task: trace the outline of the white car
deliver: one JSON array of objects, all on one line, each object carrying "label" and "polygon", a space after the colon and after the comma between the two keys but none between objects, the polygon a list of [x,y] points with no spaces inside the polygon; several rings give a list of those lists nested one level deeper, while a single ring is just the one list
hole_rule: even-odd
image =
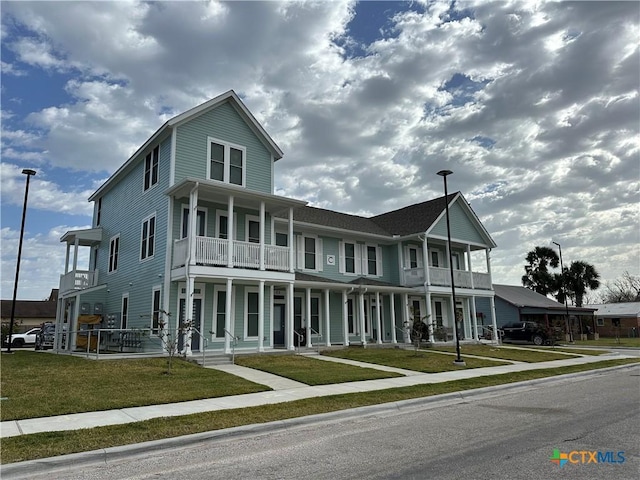
[{"label": "white car", "polygon": [[[37,334],[41,331],[40,327],[36,327],[31,329],[24,333],[14,333],[11,337],[11,346],[16,347],[30,346],[35,345]],[[8,344],[9,340],[9,335],[5,339],[5,344]]]}]

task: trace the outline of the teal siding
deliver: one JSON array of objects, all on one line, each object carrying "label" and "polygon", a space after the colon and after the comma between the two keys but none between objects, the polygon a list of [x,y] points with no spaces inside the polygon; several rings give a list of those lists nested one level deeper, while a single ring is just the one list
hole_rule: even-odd
[{"label": "teal siding", "polygon": [[271,154],[260,140],[243,120],[231,104],[225,103],[218,107],[195,118],[177,127],[176,140],[175,183],[180,182],[184,177],[206,178],[207,166],[207,138],[211,137],[245,147],[246,151],[246,188],[252,190],[264,193],[272,193],[272,165]]},{"label": "teal siding", "polygon": [[[460,199],[453,205],[449,209],[451,229],[451,237],[459,240],[463,240],[474,243],[485,244],[486,242],[477,227],[477,223],[472,220],[466,212],[458,203],[463,200]],[[443,215],[436,225],[435,225],[429,234],[447,237],[446,216]]]},{"label": "teal siding", "polygon": [[[135,159],[130,172],[105,194],[102,201],[101,226],[103,230],[103,238],[97,253],[97,268],[99,272],[99,283],[107,285],[109,291],[106,295],[104,309],[105,315],[120,313],[123,293],[129,293],[129,317],[128,326],[132,328],[147,328],[150,324],[150,318],[153,286],[160,284],[159,275],[164,272],[166,233],[167,235],[167,200],[164,192],[169,184],[169,172],[171,145],[170,137],[166,137],[160,142],[159,173],[158,184],[143,192],[144,166],[144,158],[157,144],[153,144]],[[150,215],[155,213],[155,229],[154,254],[152,258],[142,261],[140,259],[142,221]],[[118,233],[120,237],[118,268],[116,272],[108,273],[110,239]],[[92,252],[91,267],[95,264]]]}]

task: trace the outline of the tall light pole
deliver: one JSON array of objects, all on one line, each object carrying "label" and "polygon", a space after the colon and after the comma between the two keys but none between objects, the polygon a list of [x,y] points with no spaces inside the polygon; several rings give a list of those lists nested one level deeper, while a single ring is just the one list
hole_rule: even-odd
[{"label": "tall light pole", "polygon": [[559,243],[552,241],[553,244],[557,245],[559,249],[559,253],[561,269],[561,281],[560,285],[563,292],[564,301],[566,313],[566,317],[565,322],[569,335],[569,342],[573,344],[573,336],[572,329],[569,323],[569,312],[567,300],[568,293],[565,284],[565,279],[561,247]]},{"label": "tall light pole", "polygon": [[452,249],[451,243],[450,220],[448,203],[447,176],[453,173],[451,170],[442,170],[436,173],[437,175],[442,176],[444,180],[445,205],[448,245],[449,263],[451,279],[452,297],[453,310],[452,314],[454,319],[455,334],[456,340],[456,350],[457,356],[453,363],[457,365],[464,366],[466,365],[465,361],[461,358],[460,349],[460,335],[457,316],[456,313],[456,301],[454,277]]},{"label": "tall light pole", "polygon": [[15,309],[19,276],[20,263],[23,239],[28,196],[30,176],[35,175],[37,171],[29,169],[23,169],[21,173],[27,175],[24,200],[20,235],[15,278],[11,312],[8,341],[7,353],[11,353],[12,334],[15,315]]}]

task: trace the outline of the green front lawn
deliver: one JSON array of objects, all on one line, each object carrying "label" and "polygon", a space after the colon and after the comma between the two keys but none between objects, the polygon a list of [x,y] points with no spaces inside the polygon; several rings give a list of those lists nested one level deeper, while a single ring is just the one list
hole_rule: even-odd
[{"label": "green front lawn", "polygon": [[620,337],[619,339],[606,337],[601,337],[597,340],[577,340],[573,343],[577,346],[602,347],[606,348],[609,347],[625,347],[640,348],[640,338]]},{"label": "green front lawn", "polygon": [[454,356],[447,355],[421,350],[417,352],[413,349],[367,348],[352,347],[346,349],[322,352],[322,355],[353,360],[370,363],[384,365],[427,373],[435,373],[456,370],[463,368],[476,368],[500,365],[506,364],[497,360],[490,360],[471,358],[463,358],[467,367],[461,367],[453,364]]},{"label": "green front lawn", "polygon": [[370,405],[392,402],[514,382],[523,381],[638,362],[638,359],[616,359],[590,364],[479,377],[462,380],[369,392],[322,397],[256,407],[203,413],[186,416],[160,418],[135,423],[100,427],[75,431],[50,432],[19,436],[2,439],[2,455],[0,460],[3,464],[93,450],[239,426],[280,420]]},{"label": "green front lawn", "polygon": [[322,385],[349,382],[398,377],[404,376],[400,374],[338,363],[329,362],[298,355],[283,355],[270,354],[266,355],[251,355],[236,357],[235,364],[263,371],[304,383],[308,385]]},{"label": "green front lawn", "polygon": [[215,370],[203,368],[180,359],[173,359],[172,375],[166,375],[167,358],[157,358],[114,360],[93,360],[63,355],[29,351],[17,351],[10,355],[2,355],[1,397],[7,397],[2,402],[0,412],[1,421],[21,419],[176,402],[257,392],[270,389],[235,376]]},{"label": "green front lawn", "polygon": [[[565,359],[578,357],[578,355],[569,355],[555,352],[551,350],[543,352],[526,347],[522,348],[515,348],[501,347],[489,345],[468,345],[464,344],[460,346],[462,356],[467,355],[473,355],[508,360],[531,363],[541,362]],[[456,352],[456,347],[440,346],[434,346],[431,350],[442,351],[452,353]],[[539,346],[535,348],[541,349]]]}]

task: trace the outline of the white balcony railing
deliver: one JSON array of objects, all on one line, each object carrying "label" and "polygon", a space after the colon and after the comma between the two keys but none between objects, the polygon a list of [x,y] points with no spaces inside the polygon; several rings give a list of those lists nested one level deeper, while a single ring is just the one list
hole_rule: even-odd
[{"label": "white balcony railing", "polygon": [[[195,258],[192,263],[199,265],[224,267],[229,265],[229,243],[226,239],[198,236],[196,240],[196,249]],[[234,267],[260,269],[260,244],[256,243],[240,241],[232,241],[232,257],[231,266]],[[268,270],[289,271],[289,248],[280,246],[264,245],[264,268]],[[173,268],[184,266],[188,255],[188,238],[174,241]]]},{"label": "white balcony railing", "polygon": [[82,290],[91,287],[96,286],[98,281],[98,271],[76,270],[67,273],[60,276],[60,294],[74,290]]},{"label": "white balcony railing", "polygon": [[[462,270],[454,270],[454,278],[455,286],[461,288],[469,288],[488,290],[492,289],[489,275],[485,273],[473,272]],[[449,268],[429,267],[429,271],[430,285],[437,286],[451,286],[451,274]],[[421,266],[420,268],[404,269],[404,282],[406,286],[422,286],[425,282],[424,270]]]}]

